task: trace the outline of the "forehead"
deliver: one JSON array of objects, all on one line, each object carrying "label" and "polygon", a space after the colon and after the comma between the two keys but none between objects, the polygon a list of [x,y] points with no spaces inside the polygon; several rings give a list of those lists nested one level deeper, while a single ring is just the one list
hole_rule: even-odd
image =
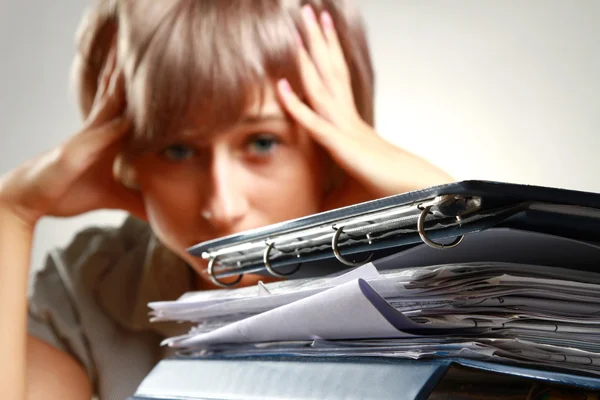
[{"label": "forehead", "polygon": [[[300,8],[278,7],[279,0],[198,1],[166,0],[157,2],[142,2],[153,10],[132,9],[127,14],[121,34],[133,61],[127,64],[125,69],[128,111],[134,122],[133,143],[141,150],[159,146],[183,130],[191,126],[209,136],[239,121],[248,113],[281,112],[271,85],[256,87],[258,83],[269,82],[285,76],[296,89],[301,81],[296,60],[296,27],[290,11],[299,12]],[[136,0],[127,2],[132,5],[142,3]],[[177,14],[167,10],[181,9]],[[173,6],[165,9],[167,3]]]},{"label": "forehead", "polygon": [[274,84],[256,85],[249,96],[247,106],[238,114],[230,114],[229,120],[223,118],[223,123],[208,132],[204,127],[203,122],[197,115],[203,115],[202,111],[191,110],[183,129],[173,136],[191,138],[209,141],[220,135],[242,126],[256,124],[269,120],[286,118],[284,110],[274,88]]},{"label": "forehead", "polygon": [[258,85],[254,87],[247,106],[242,113],[242,119],[247,117],[264,115],[283,114],[283,109],[277,95],[273,83],[268,83],[263,85]]}]

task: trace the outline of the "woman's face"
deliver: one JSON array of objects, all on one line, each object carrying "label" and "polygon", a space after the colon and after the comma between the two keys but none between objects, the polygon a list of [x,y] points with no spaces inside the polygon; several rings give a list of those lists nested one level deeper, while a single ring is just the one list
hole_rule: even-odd
[{"label": "woman's face", "polygon": [[297,128],[284,113],[271,87],[266,89],[263,103],[249,107],[241,123],[216,135],[208,142],[192,137],[174,142],[159,151],[143,155],[133,164],[145,202],[148,220],[161,241],[187,261],[199,272],[205,271],[205,261],[188,255],[185,248],[203,241],[303,216],[321,211],[324,194],[324,156],[306,132]]}]

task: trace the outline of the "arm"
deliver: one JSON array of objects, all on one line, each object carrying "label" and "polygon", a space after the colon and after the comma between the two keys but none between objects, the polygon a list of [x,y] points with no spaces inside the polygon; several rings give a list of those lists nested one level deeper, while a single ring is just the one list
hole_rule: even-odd
[{"label": "arm", "polygon": [[27,336],[26,373],[26,399],[30,400],[45,399],[62,399],[67,400],[74,399],[90,399],[92,395],[92,385],[83,367],[71,356],[32,336]]},{"label": "arm", "polygon": [[91,384],[84,367],[69,354],[41,340],[27,336],[28,303],[27,298],[30,257],[34,228],[43,216],[73,216],[97,209],[113,208],[126,210],[136,215],[143,214],[143,204],[140,196],[121,185],[112,175],[113,162],[121,149],[120,143],[129,130],[130,122],[122,116],[124,105],[124,93],[122,85],[122,75],[116,67],[116,48],[102,76],[97,101],[82,130],[58,147],[24,164],[0,178],[0,355],[0,378],[1,398],[10,400],[35,399],[90,399],[92,391]]},{"label": "arm", "polygon": [[3,395],[8,399],[12,400],[23,399],[25,394],[26,348],[26,296],[30,254],[33,230],[25,224],[15,215],[3,209],[0,213],[0,318],[0,354],[4,354],[0,359],[0,385],[5,391]]},{"label": "arm", "polygon": [[[361,118],[355,104],[350,71],[345,61],[344,54],[330,15],[325,11],[317,18],[309,7],[305,6],[303,11],[307,45],[303,43],[298,31],[297,60],[300,72],[302,88],[293,88],[285,78],[278,82],[278,93],[284,107],[298,124],[311,134],[316,143],[320,144],[347,176],[349,184],[335,195],[343,200],[335,205],[343,205],[397,194],[451,182],[453,178],[447,173],[418,156],[391,144],[378,135],[374,128]],[[298,89],[303,89],[302,97]]]},{"label": "arm", "polygon": [[32,399],[89,399],[91,395],[91,385],[83,368],[69,355],[37,339],[28,336],[26,330],[27,302],[27,284],[29,272],[29,265],[34,226],[26,222],[15,213],[3,207],[0,211],[0,322],[0,355],[0,385],[3,389],[2,397],[9,400]]}]

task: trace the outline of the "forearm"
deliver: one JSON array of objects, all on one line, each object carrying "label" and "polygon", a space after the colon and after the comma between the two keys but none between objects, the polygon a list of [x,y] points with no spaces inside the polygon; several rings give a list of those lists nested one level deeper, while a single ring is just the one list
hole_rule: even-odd
[{"label": "forearm", "polygon": [[452,176],[424,159],[406,150],[393,145],[381,138],[377,138],[357,145],[355,159],[360,161],[360,173],[356,178],[375,198],[379,198],[408,192],[448,183],[454,181]]},{"label": "forearm", "polygon": [[402,169],[397,173],[399,193],[422,189],[429,187],[453,182],[455,179],[449,174],[440,168],[420,157],[403,149],[397,149],[398,153],[398,164]]},{"label": "forearm", "polygon": [[3,391],[1,398],[11,400],[22,400],[25,395],[26,363],[26,333],[27,303],[27,287],[33,231],[33,226],[25,222],[15,214],[4,208],[0,208],[0,355],[0,386]]}]

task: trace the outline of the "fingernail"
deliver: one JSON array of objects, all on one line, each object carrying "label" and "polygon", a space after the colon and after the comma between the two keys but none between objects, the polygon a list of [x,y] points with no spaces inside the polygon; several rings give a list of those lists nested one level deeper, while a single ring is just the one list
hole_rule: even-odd
[{"label": "fingernail", "polygon": [[292,92],[291,86],[290,85],[287,79],[284,78],[279,80],[278,85],[282,93],[288,94]]},{"label": "fingernail", "polygon": [[304,18],[307,23],[315,23],[316,21],[316,16],[314,12],[314,11],[310,5],[306,5],[302,7],[302,13]]},{"label": "fingernail", "polygon": [[324,29],[327,30],[332,30],[334,29],[333,22],[331,15],[327,11],[323,11],[321,14],[321,23]]}]

